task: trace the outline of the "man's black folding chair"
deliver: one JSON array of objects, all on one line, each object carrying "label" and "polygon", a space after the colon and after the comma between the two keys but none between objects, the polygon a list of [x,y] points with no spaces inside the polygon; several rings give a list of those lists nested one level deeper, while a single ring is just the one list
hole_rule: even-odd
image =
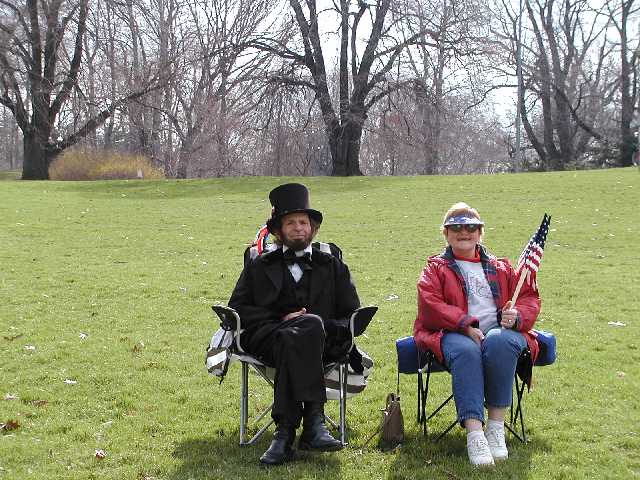
[{"label": "man's black folding chair", "polygon": [[[438,362],[432,351],[420,351],[417,347],[412,336],[396,339],[396,345],[398,368],[398,374],[417,374],[417,422],[422,426],[424,435],[427,436],[427,424],[432,419],[453,400],[453,394],[449,394],[443,401],[427,415],[427,406],[431,377],[433,373],[448,372],[446,366]],[[514,396],[511,406],[509,420],[505,422],[505,428],[523,443],[527,443],[523,406],[523,396],[525,388],[531,377],[533,364],[529,350],[525,348],[519,357],[514,378]],[[534,366],[542,366],[549,365],[555,362],[556,352],[556,342],[552,333],[541,331],[535,331],[540,350]],[[433,441],[437,442],[457,424],[457,420],[453,420]]]},{"label": "man's black folding chair", "polygon": [[[339,418],[337,422],[327,416],[327,421],[339,431],[341,444],[346,445],[346,402],[348,398],[363,391],[367,383],[367,379],[373,364],[370,358],[354,346],[354,339],[363,333],[378,309],[374,305],[357,309],[350,317],[349,326],[351,333],[351,346],[347,350],[344,357],[333,363],[325,365],[325,383],[328,400],[339,400]],[[240,445],[251,445],[275,422],[268,416],[273,404],[258,412],[251,420],[249,414],[249,370],[254,371],[258,376],[273,388],[274,370],[243,350],[241,344],[241,318],[235,310],[227,306],[215,305],[212,308],[220,320],[221,328],[233,334],[230,362],[239,362],[241,366],[240,385],[240,424],[239,429]],[[313,246],[325,252],[341,258],[342,254],[341,250],[333,244],[314,242]],[[245,253],[245,263],[259,254],[256,247],[249,247]],[[361,358],[363,370],[354,369],[349,360],[354,357]],[[249,439],[248,434],[250,419],[257,430]]]}]

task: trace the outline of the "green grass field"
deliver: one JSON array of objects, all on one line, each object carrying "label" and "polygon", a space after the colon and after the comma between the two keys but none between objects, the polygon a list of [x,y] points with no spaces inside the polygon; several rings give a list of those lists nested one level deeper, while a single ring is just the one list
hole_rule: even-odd
[{"label": "green grass field", "polygon": [[[267,192],[286,178],[233,178],[201,181],[57,182],[0,181],[0,423],[8,424],[0,434],[0,479],[251,479],[256,478],[439,479],[496,478],[569,479],[640,478],[640,376],[639,297],[640,175],[637,169],[492,176],[377,178],[307,178],[313,206],[326,216],[318,238],[340,244],[356,281],[362,302],[381,307],[360,344],[377,362],[367,390],[348,404],[349,447],[339,453],[306,455],[300,461],[267,470],[256,463],[270,438],[249,447],[237,446],[239,366],[233,365],[222,386],[203,369],[204,348],[216,326],[209,305],[226,302],[241,268],[243,247],[270,212]],[[361,444],[377,426],[385,394],[395,388],[395,339],[411,333],[415,310],[415,283],[428,255],[439,252],[444,244],[437,228],[446,209],[460,199],[478,208],[487,225],[484,242],[494,253],[515,259],[546,211],[554,217],[539,277],[543,306],[537,327],[556,333],[559,357],[554,365],[534,370],[534,388],[524,399],[530,441],[526,446],[508,437],[511,458],[490,471],[477,471],[468,465],[463,429],[457,428],[437,445],[424,437],[415,422],[415,377],[402,377],[401,388],[407,439],[402,449],[386,455]],[[258,388],[250,398],[261,406],[270,403],[269,389]],[[449,391],[449,378],[443,375],[433,378],[435,392]],[[453,416],[451,409],[436,424],[444,427]],[[105,459],[95,459],[96,448],[106,451]]]}]

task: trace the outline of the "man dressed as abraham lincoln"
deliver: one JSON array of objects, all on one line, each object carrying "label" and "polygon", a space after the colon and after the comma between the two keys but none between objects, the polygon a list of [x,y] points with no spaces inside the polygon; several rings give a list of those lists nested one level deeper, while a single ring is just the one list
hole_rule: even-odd
[{"label": "man dressed as abraham lincoln", "polygon": [[274,235],[278,248],[263,254],[248,262],[242,271],[228,304],[239,313],[243,332],[241,338],[242,348],[275,369],[275,384],[272,414],[276,427],[270,446],[260,458],[260,462],[267,465],[280,464],[292,459],[294,454],[293,445],[297,430],[302,420],[302,431],[298,445],[300,450],[335,451],[342,447],[341,442],[332,437],[325,425],[324,406],[326,399],[323,364],[336,359],[331,356],[341,354],[339,345],[351,345],[347,319],[360,306],[358,296],[347,266],[340,259],[312,247],[312,241],[323,219],[321,212],[309,208],[309,192],[303,184],[292,183],[279,186],[270,192],[269,198],[273,207],[271,217],[267,222],[268,231]]}]

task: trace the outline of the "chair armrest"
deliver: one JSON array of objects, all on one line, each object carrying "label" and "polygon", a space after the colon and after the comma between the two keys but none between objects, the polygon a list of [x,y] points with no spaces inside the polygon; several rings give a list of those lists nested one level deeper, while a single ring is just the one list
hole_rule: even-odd
[{"label": "chair armrest", "polygon": [[533,330],[539,347],[539,352],[534,366],[544,366],[554,364],[556,357],[556,339],[553,333],[540,330]]},{"label": "chair armrest", "polygon": [[236,346],[239,352],[244,353],[244,352],[240,345],[240,337],[241,331],[240,316],[233,308],[221,305],[213,305],[212,309],[219,318],[221,327],[227,331],[232,331],[233,333]]},{"label": "chair armrest", "polygon": [[221,321],[220,325],[223,329],[228,331],[239,330],[240,324],[240,319],[238,313],[232,308],[226,306],[220,305],[213,305],[211,308]]},{"label": "chair armrest", "polygon": [[364,306],[366,307],[361,307],[355,310],[351,316],[349,324],[353,337],[357,337],[361,335],[366,329],[378,309],[378,306]]},{"label": "chair armrest", "polygon": [[523,351],[518,360],[516,371],[521,380],[530,386],[531,382],[533,366],[538,367],[550,365],[554,363],[556,358],[556,339],[553,333],[535,329],[531,331],[536,338],[539,347],[539,351],[534,365],[532,362],[531,353],[528,347]]}]

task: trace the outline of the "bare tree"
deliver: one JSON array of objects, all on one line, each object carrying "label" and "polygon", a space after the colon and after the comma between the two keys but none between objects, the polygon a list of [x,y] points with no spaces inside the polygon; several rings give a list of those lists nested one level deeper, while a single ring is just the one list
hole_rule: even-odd
[{"label": "bare tree", "polygon": [[[361,175],[359,158],[363,129],[369,109],[379,100],[401,86],[397,83],[389,80],[388,75],[398,62],[406,47],[422,39],[422,32],[410,38],[400,40],[393,17],[389,13],[393,4],[392,0],[378,0],[370,2],[343,0],[334,3],[334,8],[320,11],[316,0],[290,0],[289,4],[293,13],[293,23],[299,34],[301,44],[294,45],[272,37],[266,37],[253,43],[256,47],[280,57],[288,62],[284,71],[272,77],[273,81],[310,88],[314,93],[320,109],[331,154],[333,175]],[[337,26],[339,41],[337,94],[333,97],[324,49],[326,45],[320,24]],[[321,21],[320,14],[325,14],[327,18]]]},{"label": "bare tree", "polygon": [[[407,119],[414,141],[421,144],[422,158],[420,173],[427,174],[438,173],[442,158],[440,145],[444,129],[449,127],[448,119],[463,117],[469,110],[484,101],[487,90],[496,87],[489,84],[488,66],[493,56],[494,44],[489,35],[489,11],[484,2],[452,0],[406,0],[406,7],[399,19],[405,30],[405,38],[418,34],[422,36],[416,46],[407,50],[407,77],[414,79],[410,91],[415,100],[406,104]],[[447,111],[449,97],[470,100],[469,105],[461,106],[456,102],[457,111]],[[433,32],[430,39],[424,32]]]},{"label": "bare tree", "polygon": [[[8,41],[0,52],[0,80],[2,87],[0,102],[12,112],[23,134],[24,156],[22,179],[47,179],[49,164],[58,153],[77,142],[99,126],[120,106],[145,94],[150,89],[149,84],[118,99],[114,99],[93,117],[88,117],[69,132],[65,132],[57,123],[60,114],[69,104],[72,92],[78,85],[78,77],[83,61],[83,45],[89,4],[89,0],[0,0],[0,6],[3,17],[0,28]],[[68,57],[66,51],[72,52]]]},{"label": "bare tree", "polygon": [[631,126],[638,97],[638,58],[640,54],[640,44],[637,37],[635,40],[637,44],[635,48],[631,47],[632,38],[629,32],[629,23],[634,14],[638,12],[638,7],[634,8],[634,0],[610,0],[607,4],[609,19],[619,36],[620,60],[620,67],[619,76],[616,80],[620,97],[620,125],[619,152],[618,165],[623,166],[631,166],[633,162],[633,153],[638,148],[637,141]]},{"label": "bare tree", "polygon": [[0,168],[3,167],[13,170],[19,168],[21,164],[21,140],[15,119],[11,114],[9,110],[5,108],[0,108]]},{"label": "bare tree", "polygon": [[[559,170],[578,165],[588,151],[592,141],[607,141],[597,129],[611,99],[606,93],[606,76],[611,50],[605,39],[606,23],[600,21],[599,12],[592,9],[586,0],[524,0],[527,18],[530,25],[532,43],[524,43],[523,84],[521,91],[521,116],[528,139],[537,154],[539,162],[535,168],[546,170]],[[509,52],[511,60],[515,59],[516,31],[516,16],[503,1],[504,10],[510,20],[504,24],[512,29],[504,34],[510,39]]]},{"label": "bare tree", "polygon": [[[472,92],[460,91],[456,95],[449,93],[440,103],[441,129],[438,136],[438,167],[434,174],[491,173],[507,170],[508,158],[504,143],[505,133],[498,120],[498,116],[492,108],[485,104],[471,108],[468,107],[477,101]],[[380,102],[372,109],[363,147],[363,165],[366,174],[395,175],[424,174],[425,140],[422,129],[423,108],[416,102],[416,95],[410,90],[404,89],[389,96],[388,101]]]},{"label": "bare tree", "polygon": [[[257,109],[256,115],[251,118],[260,127],[258,132],[260,145],[258,151],[262,152],[261,158],[257,163],[263,167],[258,172],[267,175],[281,176],[289,174],[300,175],[327,175],[331,173],[330,164],[330,155],[325,135],[323,122],[319,113],[313,104],[313,95],[310,91],[284,86],[276,86],[268,93]],[[308,105],[312,105],[311,111]]]},{"label": "bare tree", "polygon": [[218,176],[236,173],[232,151],[242,129],[242,118],[251,112],[256,93],[264,84],[264,64],[269,60],[248,51],[250,38],[269,16],[270,2],[255,2],[204,0],[187,0],[182,5],[180,15],[181,25],[175,47],[175,67],[171,88],[172,102],[166,102],[162,109],[178,139],[178,156],[176,175],[183,179],[191,172],[198,176]]}]

